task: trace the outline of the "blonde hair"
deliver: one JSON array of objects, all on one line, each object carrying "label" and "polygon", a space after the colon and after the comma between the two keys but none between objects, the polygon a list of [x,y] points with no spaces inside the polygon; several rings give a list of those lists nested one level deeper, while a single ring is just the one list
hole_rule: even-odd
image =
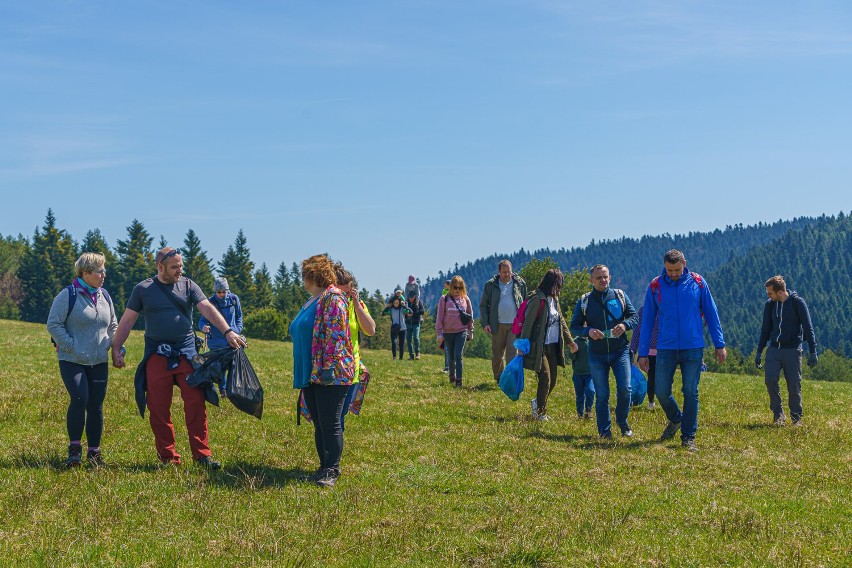
[{"label": "blonde hair", "polygon": [[456,275],[451,279],[450,284],[451,294],[453,286],[460,286],[461,292],[461,297],[467,297],[467,291],[465,283],[461,276]]},{"label": "blonde hair", "polygon": [[105,257],[102,253],[90,252],[84,252],[76,261],[74,265],[75,269],[75,275],[81,278],[84,272],[95,272],[96,270],[105,266]]},{"label": "blonde hair", "polygon": [[322,254],[312,256],[302,261],[301,265],[302,277],[303,282],[306,280],[311,280],[318,287],[324,288],[337,283],[334,265],[327,255]]}]

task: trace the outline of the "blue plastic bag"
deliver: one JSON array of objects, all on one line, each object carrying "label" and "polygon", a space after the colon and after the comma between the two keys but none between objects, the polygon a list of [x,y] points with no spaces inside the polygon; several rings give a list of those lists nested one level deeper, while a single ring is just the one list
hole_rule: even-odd
[{"label": "blue plastic bag", "polygon": [[631,402],[632,406],[638,406],[642,404],[647,393],[648,384],[645,375],[638,366],[632,364],[631,377]]},{"label": "blue plastic bag", "polygon": [[[517,401],[523,391],[525,386],[524,379],[523,355],[517,355],[504,369],[500,377],[498,384],[501,390],[513,401]],[[529,353],[530,344],[528,339],[518,339],[514,341],[513,346],[524,354]]]}]

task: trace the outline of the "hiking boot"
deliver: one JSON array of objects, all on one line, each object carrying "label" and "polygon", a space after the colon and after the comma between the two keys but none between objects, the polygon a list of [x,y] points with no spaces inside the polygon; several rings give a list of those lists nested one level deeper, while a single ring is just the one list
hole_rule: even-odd
[{"label": "hiking boot", "polygon": [[648,404],[648,409],[650,410],[654,410],[655,408],[655,402],[651,401],[649,401]]},{"label": "hiking boot", "polygon": [[632,428],[631,430],[629,426],[621,429],[621,436],[629,438],[633,437],[633,433]]},{"label": "hiking boot", "polygon": [[65,463],[66,467],[72,468],[81,466],[82,460],[82,446],[79,444],[69,444],[68,451],[68,455],[67,459]]},{"label": "hiking boot", "polygon": [[315,480],[316,484],[322,487],[329,488],[333,488],[340,474],[340,470],[333,468],[325,468],[320,471]]},{"label": "hiking boot", "polygon": [[418,360],[420,359],[420,354],[418,353],[415,354],[415,359]]},{"label": "hiking boot", "polygon": [[[786,417],[784,413],[782,413],[774,418],[774,425],[777,426],[784,426],[786,422]],[[795,420],[794,423],[795,425]]]},{"label": "hiking boot", "polygon": [[461,388],[462,386],[462,380],[461,378],[457,378],[456,380],[455,378],[454,386],[457,388]]},{"label": "hiking boot", "polygon": [[105,462],[102,460],[101,453],[99,449],[89,449],[87,452],[87,460],[91,465],[93,467],[97,468],[105,466]]},{"label": "hiking boot", "polygon": [[537,422],[538,421],[549,421],[552,419],[545,413],[539,413],[536,417]]},{"label": "hiking boot", "polygon": [[673,438],[680,428],[681,424],[680,422],[675,423],[670,421],[664,430],[660,437],[660,441],[665,441]]},{"label": "hiking boot", "polygon": [[538,416],[538,410],[537,399],[535,398],[531,400],[531,404],[532,418],[537,420]]},{"label": "hiking boot", "polygon": [[612,440],[612,436],[611,432],[604,432],[599,435],[599,438],[602,440]]},{"label": "hiking boot", "polygon": [[591,410],[586,410],[584,414],[581,417],[586,420],[590,420],[592,417],[592,415]]},{"label": "hiking boot", "polygon": [[221,462],[217,461],[211,456],[205,456],[200,459],[195,460],[196,464],[209,470],[213,471],[221,469]]},{"label": "hiking boot", "polygon": [[682,439],[682,448],[683,448],[691,452],[697,452],[698,450],[694,439],[690,438]]},{"label": "hiking boot", "polygon": [[794,418],[792,422],[792,426],[797,427],[801,427],[803,426],[803,422],[801,418]]},{"label": "hiking boot", "polygon": [[414,356],[413,355],[409,355],[409,360],[414,360]]},{"label": "hiking boot", "polygon": [[441,371],[444,373],[449,373],[449,369],[450,368],[446,367]]}]

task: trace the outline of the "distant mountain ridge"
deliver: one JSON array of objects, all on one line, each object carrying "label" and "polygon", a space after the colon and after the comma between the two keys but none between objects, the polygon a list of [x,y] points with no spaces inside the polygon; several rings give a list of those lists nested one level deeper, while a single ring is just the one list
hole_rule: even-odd
[{"label": "distant mountain ridge", "polygon": [[[507,255],[494,255],[466,263],[428,279],[424,285],[424,302],[434,308],[445,279],[459,273],[466,281],[477,312],[482,285],[496,274],[498,261],[507,257],[517,270],[533,258],[552,257],[564,271],[572,271],[601,263],[609,265],[612,276],[612,286],[624,289],[637,308],[643,303],[648,282],[662,271],[662,255],[673,247],[684,251],[689,269],[707,277],[717,300],[730,343],[747,353],[753,348],[759,329],[754,329],[754,311],[759,310],[765,295],[762,283],[770,276],[787,270],[810,285],[799,290],[806,300],[812,290],[822,301],[831,289],[818,273],[824,270],[823,256],[834,260],[835,274],[828,279],[839,278],[849,290],[850,273],[846,259],[839,261],[835,254],[848,254],[848,237],[842,237],[850,218],[841,212],[838,216],[803,217],[747,226],[740,224],[708,232],[691,232],[685,235],[668,234],[592,242],[584,248],[539,249],[531,253],[523,249]],[[840,334],[838,323],[835,333],[822,332],[828,346],[849,354],[852,341]],[[831,246],[836,252],[814,250],[814,246]],[[808,257],[820,259],[818,265],[812,266],[807,263]],[[824,305],[838,308],[833,302]],[[747,289],[747,295],[736,292]]]}]

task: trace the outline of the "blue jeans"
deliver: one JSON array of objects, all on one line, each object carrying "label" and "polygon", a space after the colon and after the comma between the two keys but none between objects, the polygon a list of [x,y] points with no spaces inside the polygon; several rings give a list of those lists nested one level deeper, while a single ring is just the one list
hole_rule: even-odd
[{"label": "blue jeans", "polygon": [[615,414],[617,425],[623,430],[630,428],[627,421],[631,402],[631,367],[629,350],[626,346],[623,350],[606,354],[589,353],[589,363],[592,379],[597,397],[596,407],[596,418],[599,435],[611,435],[611,421],[609,407],[610,388],[609,383],[609,374],[610,368],[615,376],[617,397]]},{"label": "blue jeans", "polygon": [[409,356],[413,358],[415,354],[420,355],[420,333],[421,323],[415,324],[408,324],[406,331],[406,339],[409,355]]},{"label": "blue jeans", "polygon": [[454,378],[461,382],[463,371],[463,360],[462,356],[467,336],[467,331],[455,333],[444,333],[445,350],[449,355],[448,362],[450,378]]},{"label": "blue jeans", "polygon": [[[681,436],[682,440],[694,439],[697,429],[698,399],[698,388],[703,357],[703,348],[679,350],[658,349],[656,364],[656,375],[655,394],[669,421],[676,423],[681,422]],[[672,394],[672,389],[675,371],[679,364],[682,376],[682,390],[684,399],[682,412]]]},{"label": "blue jeans", "polygon": [[592,382],[592,378],[590,374],[574,374],[572,378],[573,380],[576,398],[576,404],[577,414],[582,417],[585,411],[591,411],[594,402],[595,394],[594,386]]}]

